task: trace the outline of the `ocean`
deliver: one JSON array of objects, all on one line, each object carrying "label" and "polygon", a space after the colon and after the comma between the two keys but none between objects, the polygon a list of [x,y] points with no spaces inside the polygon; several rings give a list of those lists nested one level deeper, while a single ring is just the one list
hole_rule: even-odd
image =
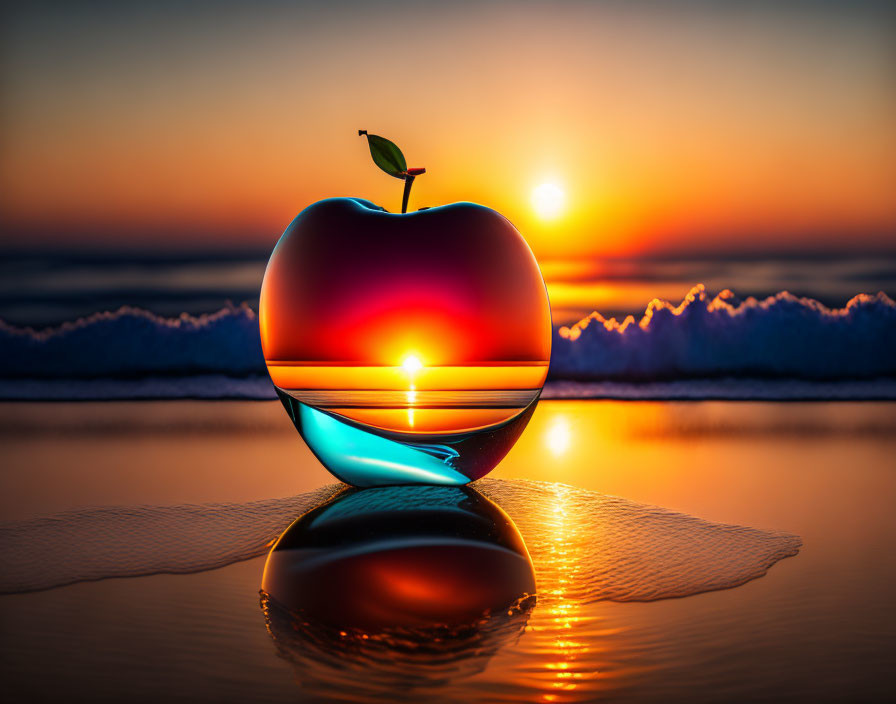
[{"label": "ocean", "polygon": [[[896,398],[896,257],[764,258],[720,258],[542,261],[552,306],[554,334],[547,398],[688,398],[775,399]],[[0,399],[223,398],[266,399],[274,397],[261,354],[256,311],[267,256],[255,252],[220,255],[74,255],[17,252],[3,257],[0,271]]]},{"label": "ocean", "polygon": [[[0,431],[4,459],[0,473],[0,674],[11,701],[506,702],[888,701],[894,697],[890,645],[896,636],[894,534],[896,353],[896,259],[670,260],[542,263],[555,314],[550,378],[527,429],[496,470],[469,488],[422,487],[413,496],[461,514],[470,491],[508,515],[533,563],[536,594],[457,629],[375,633],[320,626],[282,610],[263,590],[267,551],[294,520],[344,493],[304,444],[276,398],[261,355],[256,310],[264,256],[54,256],[18,253],[0,263]],[[345,582],[330,614],[355,613],[369,604],[368,584]],[[409,489],[366,490],[353,496],[404,509]],[[380,575],[416,599],[421,587],[386,569]],[[443,581],[435,584],[446,601],[466,599]]]}]

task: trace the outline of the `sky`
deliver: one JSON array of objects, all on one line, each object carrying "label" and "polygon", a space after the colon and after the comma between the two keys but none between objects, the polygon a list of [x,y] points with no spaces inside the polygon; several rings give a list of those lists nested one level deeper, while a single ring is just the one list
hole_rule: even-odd
[{"label": "sky", "polygon": [[[634,257],[656,254],[896,252],[896,15],[885,3],[586,2],[527,3],[333,2],[310,4],[262,2],[244,3],[31,3],[3,11],[0,82],[0,248],[266,250],[305,205],[330,196],[360,196],[397,211],[403,185],[374,167],[359,128],[388,137],[402,147],[410,166],[426,167],[411,193],[411,209],[467,200],[493,207],[515,222],[539,258]],[[532,197],[546,183],[557,202]]]}]

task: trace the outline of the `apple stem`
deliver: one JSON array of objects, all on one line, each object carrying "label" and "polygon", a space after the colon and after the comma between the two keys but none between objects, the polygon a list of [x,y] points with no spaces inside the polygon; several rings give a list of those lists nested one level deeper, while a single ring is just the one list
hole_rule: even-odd
[{"label": "apple stem", "polygon": [[402,201],[402,207],[401,211],[403,214],[407,212],[407,208],[411,189],[413,183],[415,179],[415,176],[409,174],[404,177],[404,185]]}]

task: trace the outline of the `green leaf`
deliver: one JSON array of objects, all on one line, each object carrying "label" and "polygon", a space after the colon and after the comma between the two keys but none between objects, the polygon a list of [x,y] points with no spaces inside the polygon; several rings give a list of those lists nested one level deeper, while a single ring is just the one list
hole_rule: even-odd
[{"label": "green leaf", "polygon": [[386,173],[396,178],[404,179],[407,171],[406,161],[400,149],[391,141],[377,135],[369,134],[363,130],[359,130],[359,135],[367,136],[371,155],[375,164]]}]

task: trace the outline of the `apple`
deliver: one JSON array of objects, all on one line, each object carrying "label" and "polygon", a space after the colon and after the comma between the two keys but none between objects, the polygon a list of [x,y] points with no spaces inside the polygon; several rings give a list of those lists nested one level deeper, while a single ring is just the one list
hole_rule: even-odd
[{"label": "apple", "polygon": [[428,488],[405,486],[363,491],[347,490],[302,515],[280,536],[268,555],[261,584],[265,594],[298,618],[338,630],[375,631],[402,628],[422,629],[450,625],[474,624],[488,613],[504,615],[508,609],[536,593],[535,578],[529,553],[515,524],[499,507],[469,487],[439,487],[436,499]]},{"label": "apple", "polygon": [[[539,267],[525,240],[510,221],[492,209],[472,203],[460,203],[394,214],[361,198],[329,198],[308,206],[291,222],[274,249],[265,273],[260,299],[260,334],[267,367],[289,414],[319,459],[339,478],[359,486],[417,481],[456,484],[480,477],[496,465],[526,424],[507,430],[513,419],[528,419],[545,380],[550,357],[551,323],[549,302]],[[402,159],[392,166],[404,174],[403,210],[407,206],[408,185],[423,169],[407,169]],[[378,436],[365,439],[354,431]]]}]

